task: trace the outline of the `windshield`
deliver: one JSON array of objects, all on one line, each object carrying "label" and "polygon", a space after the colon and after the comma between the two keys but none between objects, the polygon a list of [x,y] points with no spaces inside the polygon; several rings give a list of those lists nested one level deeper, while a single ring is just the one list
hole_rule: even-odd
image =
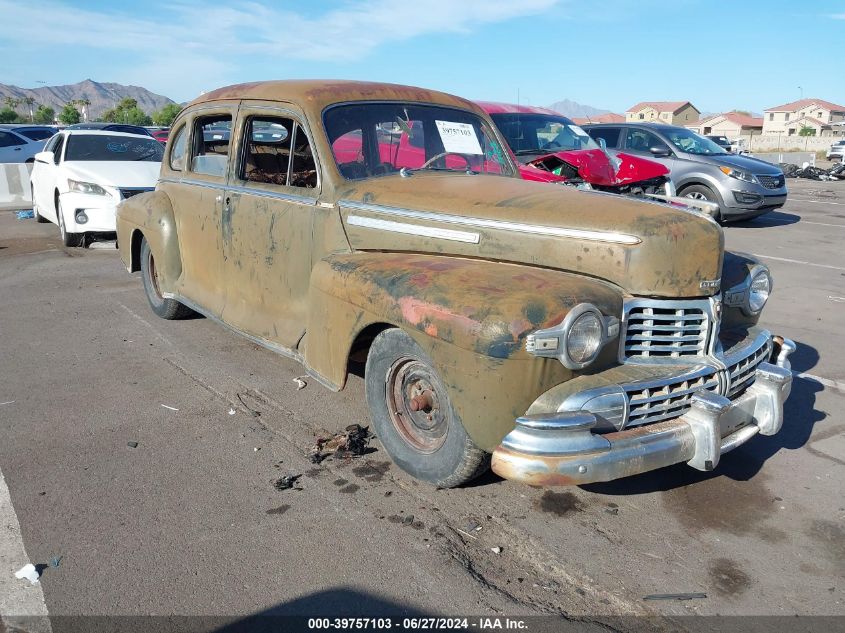
[{"label": "windshield", "polygon": [[675,147],[684,152],[695,155],[723,155],[727,153],[723,148],[711,140],[703,137],[689,130],[681,128],[664,131],[664,135],[668,138]]},{"label": "windshield", "polygon": [[65,161],[143,161],[160,162],[163,157],[163,145],[151,137],[142,138],[119,135],[91,134],[72,134],[68,137]]},{"label": "windshield", "polygon": [[356,103],[331,107],[324,113],[324,123],[329,142],[340,173],[347,179],[356,180],[394,174],[403,169],[411,170],[424,169],[460,173],[514,175],[514,170],[509,158],[486,123],[474,113],[459,109],[410,102],[406,103]]},{"label": "windshield", "polygon": [[589,150],[600,149],[599,145],[582,129],[564,116],[529,113],[502,113],[490,115],[516,155],[541,154],[572,150]]}]

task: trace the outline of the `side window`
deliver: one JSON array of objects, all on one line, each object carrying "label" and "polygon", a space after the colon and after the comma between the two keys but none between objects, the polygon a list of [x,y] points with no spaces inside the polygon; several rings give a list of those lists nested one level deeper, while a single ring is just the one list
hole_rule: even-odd
[{"label": "side window", "polygon": [[290,186],[308,188],[316,188],[317,184],[317,175],[316,166],[313,154],[306,132],[297,124],[294,131],[293,154],[289,183]]},{"label": "side window", "polygon": [[252,182],[286,185],[290,158],[290,152],[294,122],[287,118],[277,118],[253,117],[247,120],[244,134],[245,148],[244,155],[239,174],[240,179]]},{"label": "side window", "polygon": [[618,147],[621,129],[619,128],[591,128],[588,132],[592,138],[597,141],[602,138],[605,142],[608,149],[614,149]]},{"label": "side window", "polygon": [[169,161],[170,168],[175,171],[182,171],[184,167],[184,162],[187,139],[187,133],[186,135],[187,126],[183,125],[177,132],[171,146]]},{"label": "side window", "polygon": [[627,130],[626,137],[626,149],[636,152],[648,153],[652,147],[658,147],[662,149],[669,149],[668,145],[651,132],[644,130],[631,128]]},{"label": "side window", "polygon": [[0,131],[0,147],[10,147],[15,146],[22,145],[25,143],[16,136],[10,133]]},{"label": "side window", "polygon": [[216,115],[215,116],[203,117],[197,119],[194,124],[193,151],[191,162],[191,172],[219,177],[225,177],[229,154],[231,138],[231,115]]},{"label": "side window", "polygon": [[60,134],[53,150],[54,154],[54,163],[58,165],[59,164],[65,141],[65,136]]}]

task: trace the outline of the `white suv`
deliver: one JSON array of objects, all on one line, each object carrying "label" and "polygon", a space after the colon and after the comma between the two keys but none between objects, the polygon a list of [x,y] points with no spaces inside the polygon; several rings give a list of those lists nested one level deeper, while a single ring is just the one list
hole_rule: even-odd
[{"label": "white suv", "polygon": [[840,140],[833,143],[827,153],[827,159],[830,160],[837,158],[841,161],[843,161],[843,156],[845,153],[845,140]]}]

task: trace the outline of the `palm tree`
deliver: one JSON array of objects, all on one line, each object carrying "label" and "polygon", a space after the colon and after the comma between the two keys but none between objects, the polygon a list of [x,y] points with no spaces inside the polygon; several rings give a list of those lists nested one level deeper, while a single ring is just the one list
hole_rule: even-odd
[{"label": "palm tree", "polygon": [[91,105],[91,101],[84,95],[82,99],[77,100],[77,102],[81,107],[81,112],[83,119],[87,123],[88,115],[87,107]]},{"label": "palm tree", "polygon": [[19,100],[15,98],[7,95],[4,99],[4,102],[9,109],[14,110],[16,109],[20,102]]},{"label": "palm tree", "polygon": [[24,104],[28,106],[31,120],[34,124],[34,115],[33,106],[36,101],[32,96],[26,96],[19,101]]}]

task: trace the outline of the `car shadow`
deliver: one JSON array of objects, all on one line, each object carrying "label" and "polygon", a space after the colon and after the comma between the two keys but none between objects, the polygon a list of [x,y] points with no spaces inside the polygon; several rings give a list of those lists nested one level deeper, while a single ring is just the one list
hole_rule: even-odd
[{"label": "car shadow", "polygon": [[729,223],[727,227],[746,228],[756,228],[782,226],[794,224],[800,222],[801,217],[796,214],[772,211],[754,218]]},{"label": "car shadow", "polygon": [[[827,413],[816,409],[816,395],[825,387],[814,381],[794,376],[792,384],[792,391],[784,406],[784,423],[780,432],[772,436],[757,435],[745,444],[723,456],[715,470],[707,472],[698,471],[682,463],[615,481],[580,486],[583,490],[608,495],[636,495],[659,491],[665,491],[716,478],[724,477],[737,481],[747,481],[756,476],[771,457],[783,450],[797,450],[806,445],[810,439],[815,425],[827,417]],[[797,350],[791,357],[794,371],[802,372],[815,366],[819,357],[815,348],[799,343]]]}]

